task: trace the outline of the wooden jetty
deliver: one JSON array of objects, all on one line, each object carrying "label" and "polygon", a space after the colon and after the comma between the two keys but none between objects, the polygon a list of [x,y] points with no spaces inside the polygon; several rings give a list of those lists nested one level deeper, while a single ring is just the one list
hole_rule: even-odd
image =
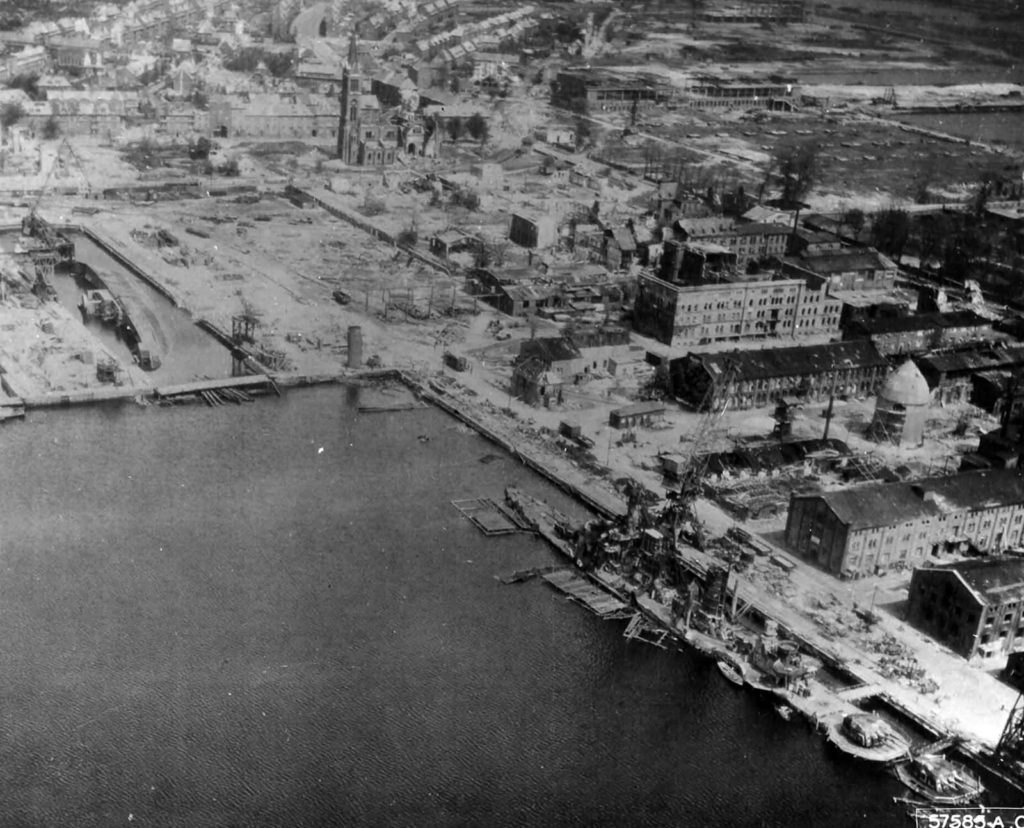
[{"label": "wooden jetty", "polygon": [[[272,381],[267,375],[259,374],[208,380],[199,380],[181,384],[156,387],[154,394],[157,399],[191,395],[199,397],[211,404],[217,404],[222,401],[251,401],[251,391],[267,388]],[[211,391],[213,396],[207,396]]]},{"label": "wooden jetty", "polygon": [[508,534],[523,531],[532,531],[532,527],[528,524],[518,515],[489,498],[474,498],[451,501],[452,505],[465,517],[475,525],[486,535],[490,536]]},{"label": "wooden jetty", "polygon": [[601,618],[608,620],[633,617],[633,612],[626,604],[595,585],[576,571],[567,568],[557,570],[542,576],[547,582],[570,598],[584,605]]}]

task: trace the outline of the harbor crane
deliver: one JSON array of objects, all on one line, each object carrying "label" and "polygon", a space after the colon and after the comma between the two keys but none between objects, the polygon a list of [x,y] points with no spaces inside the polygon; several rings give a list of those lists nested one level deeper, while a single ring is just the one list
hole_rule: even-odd
[{"label": "harbor crane", "polygon": [[678,487],[668,492],[669,504],[663,513],[672,524],[673,542],[677,541],[683,526],[689,522],[693,536],[694,545],[703,551],[705,544],[703,527],[696,514],[694,504],[700,494],[703,479],[707,471],[709,458],[707,443],[731,403],[738,367],[735,362],[729,361],[719,379],[718,394],[714,382],[709,384],[699,408],[703,415],[690,435],[690,445],[676,473]]}]

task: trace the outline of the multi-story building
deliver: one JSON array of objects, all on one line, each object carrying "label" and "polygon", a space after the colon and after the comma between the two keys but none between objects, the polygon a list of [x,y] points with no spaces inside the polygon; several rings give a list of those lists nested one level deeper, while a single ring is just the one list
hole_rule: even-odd
[{"label": "multi-story building", "polygon": [[606,111],[631,111],[634,107],[642,109],[667,103],[672,97],[672,89],[647,78],[635,77],[628,78],[592,70],[559,72],[552,86],[552,101],[554,105],[591,113]]},{"label": "multi-story building", "polygon": [[785,537],[790,549],[813,560],[832,573],[846,577],[869,575],[893,569],[919,565],[929,557],[973,549],[992,554],[1019,542],[1024,524],[1024,480],[1017,469],[993,469],[909,482],[884,483],[791,497]]},{"label": "multi-story building", "polygon": [[637,331],[674,347],[715,342],[771,337],[787,337],[798,338],[822,334],[832,334],[838,332],[842,303],[829,297],[826,286],[813,286],[803,279],[790,279],[751,281],[730,280],[721,282],[689,285],[670,282],[648,274],[638,276],[638,288],[634,309],[634,326]]},{"label": "multi-story building", "polygon": [[972,401],[975,385],[973,377],[980,372],[998,370],[1018,370],[1024,367],[1024,347],[996,347],[985,345],[968,349],[940,352],[919,357],[915,361],[928,382],[934,401],[940,404],[955,404]]},{"label": "multi-story building", "polygon": [[1024,651],[1024,559],[1016,556],[1002,556],[956,562],[940,566],[928,566],[915,569],[911,580],[907,613],[908,621],[931,635],[967,659],[997,656]]},{"label": "multi-story building", "polygon": [[63,38],[52,38],[48,44],[54,55],[54,60],[57,66],[64,69],[99,71],[103,66],[103,58],[102,45],[99,41],[86,38],[77,37]]},{"label": "multi-story building", "polygon": [[693,79],[686,89],[686,104],[693,108],[758,108],[782,110],[790,110],[793,106],[793,98],[796,79],[777,76],[771,76],[767,78],[747,78],[729,79],[705,75],[701,75]]},{"label": "multi-story building", "polygon": [[774,223],[753,222],[741,224],[719,217],[680,219],[675,224],[676,239],[666,243],[665,255],[662,260],[661,276],[671,281],[678,278],[683,248],[694,243],[714,243],[736,254],[736,267],[742,271],[753,261],[759,262],[774,258],[781,259],[786,252],[791,228]]},{"label": "multi-story building", "polygon": [[853,321],[844,331],[844,339],[870,339],[883,354],[890,357],[903,356],[917,356],[935,350],[959,347],[969,343],[985,342],[1001,336],[993,331],[993,322],[969,310],[951,312],[878,317],[874,319]]},{"label": "multi-story building", "polygon": [[799,256],[787,257],[783,262],[783,274],[793,277],[814,277],[826,281],[834,291],[875,289],[880,290],[890,290],[894,288],[898,270],[897,265],[876,250],[851,248],[819,253],[805,253]]},{"label": "multi-story building", "polygon": [[886,378],[889,365],[870,342],[860,341],[806,346],[712,353],[693,353],[668,363],[673,394],[697,405],[742,409],[766,406],[776,403],[783,397],[798,397],[810,402],[825,399],[831,394],[859,397],[873,396]]},{"label": "multi-story building", "polygon": [[35,130],[41,130],[51,117],[55,118],[62,133],[70,135],[96,135],[119,134],[139,112],[139,94],[131,91],[86,91],[70,90],[51,90],[46,101],[34,102],[25,106],[24,124]]},{"label": "multi-story building", "polygon": [[210,97],[208,123],[213,135],[220,137],[263,137],[331,140],[337,138],[337,107],[332,97],[313,95],[282,95],[266,93],[247,95],[215,95]]}]

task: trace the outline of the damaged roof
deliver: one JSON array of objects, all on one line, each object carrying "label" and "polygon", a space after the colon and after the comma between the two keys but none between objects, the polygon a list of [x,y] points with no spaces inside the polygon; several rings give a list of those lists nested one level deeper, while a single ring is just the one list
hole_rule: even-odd
[{"label": "damaged roof", "polygon": [[875,250],[857,250],[855,251],[835,251],[823,253],[804,254],[798,257],[785,259],[789,263],[823,276],[855,271],[878,270],[896,270],[896,264]]},{"label": "damaged roof", "polygon": [[948,352],[921,357],[916,360],[917,364],[926,375],[973,373],[983,370],[1017,366],[1024,364],[1024,347],[1002,348],[987,347],[983,349],[976,349]]},{"label": "damaged roof", "polygon": [[520,346],[519,356],[516,360],[520,362],[532,359],[539,359],[548,366],[556,362],[576,360],[581,358],[581,353],[571,341],[563,337],[543,337],[523,341]]},{"label": "damaged roof", "polygon": [[946,313],[930,313],[902,316],[891,316],[861,321],[854,326],[859,330],[870,335],[906,332],[942,328],[978,327],[991,325],[991,321],[970,310],[962,310]]},{"label": "damaged roof", "polygon": [[883,483],[817,494],[840,520],[854,529],[883,527],[931,516],[1024,503],[1024,478],[1017,469],[992,469],[978,472],[966,472],[945,477],[928,478],[913,482]]},{"label": "damaged roof", "polygon": [[939,566],[926,567],[926,571],[952,571],[959,575],[966,584],[989,604],[1001,604],[1024,598],[1024,558],[1016,556],[995,556],[991,557],[961,561]]},{"label": "damaged roof", "polygon": [[699,361],[710,375],[716,379],[722,376],[730,364],[737,368],[736,380],[741,381],[786,376],[791,376],[870,367],[887,367],[888,363],[869,340],[856,340],[845,342],[743,351],[721,352],[709,354],[690,354],[688,359]]}]

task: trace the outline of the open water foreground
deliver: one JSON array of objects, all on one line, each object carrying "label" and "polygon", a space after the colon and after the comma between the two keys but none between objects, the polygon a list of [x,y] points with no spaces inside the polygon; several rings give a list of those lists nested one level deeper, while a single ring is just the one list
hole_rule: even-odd
[{"label": "open water foreground", "polygon": [[2,427],[0,571],[0,782],[3,825],[146,826],[550,826],[878,826],[907,824],[890,799],[902,789],[882,771],[841,756],[802,721],[783,721],[768,701],[727,684],[709,660],[624,641],[623,622],[603,622],[536,581],[504,587],[492,576],[556,560],[542,541],[524,534],[486,539],[449,504],[453,498],[502,495],[505,484],[519,484],[580,516],[580,506],[438,410],[358,415],[358,389],[331,386],[237,407],[112,407],[30,412],[27,420]]}]

